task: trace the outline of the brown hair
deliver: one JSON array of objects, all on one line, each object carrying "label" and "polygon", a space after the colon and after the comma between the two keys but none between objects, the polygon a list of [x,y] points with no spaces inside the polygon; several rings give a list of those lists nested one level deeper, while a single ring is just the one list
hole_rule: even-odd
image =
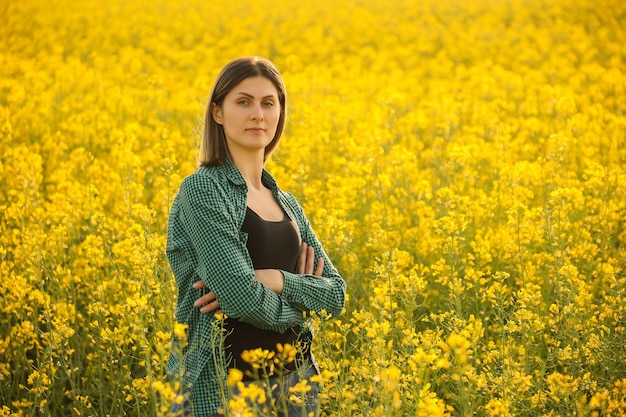
[{"label": "brown hair", "polygon": [[265,149],[264,161],[268,158],[279,142],[285,126],[286,116],[286,92],[282,78],[278,70],[270,60],[256,56],[235,59],[223,67],[214,84],[211,93],[206,109],[198,160],[199,166],[222,165],[229,154],[223,127],[213,119],[211,108],[212,103],[219,107],[223,105],[223,101],[228,93],[241,82],[249,77],[262,76],[271,81],[277,90],[280,107],[280,114],[275,136]]}]

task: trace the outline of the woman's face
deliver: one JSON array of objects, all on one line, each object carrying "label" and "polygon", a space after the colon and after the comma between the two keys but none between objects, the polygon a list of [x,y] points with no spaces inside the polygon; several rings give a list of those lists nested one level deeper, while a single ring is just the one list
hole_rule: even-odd
[{"label": "woman's face", "polygon": [[274,138],[280,117],[281,109],[277,89],[270,80],[262,76],[248,77],[233,88],[226,96],[222,106],[212,105],[212,114],[215,122],[223,126],[229,152],[234,155],[243,152],[259,152],[264,153],[265,148]]}]

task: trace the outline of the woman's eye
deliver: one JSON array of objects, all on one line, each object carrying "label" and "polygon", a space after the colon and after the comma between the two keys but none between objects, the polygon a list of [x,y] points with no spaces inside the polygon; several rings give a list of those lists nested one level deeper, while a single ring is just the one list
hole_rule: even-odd
[{"label": "woman's eye", "polygon": [[246,99],[240,99],[239,101],[238,99],[238,104],[243,105],[244,105],[248,104],[248,100]]},{"label": "woman's eye", "polygon": [[267,107],[271,107],[274,106],[274,103],[272,102],[266,102],[263,104]]}]

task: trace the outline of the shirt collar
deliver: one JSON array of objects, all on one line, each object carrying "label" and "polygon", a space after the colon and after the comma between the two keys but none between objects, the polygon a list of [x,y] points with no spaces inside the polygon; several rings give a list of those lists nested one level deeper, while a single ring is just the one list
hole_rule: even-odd
[{"label": "shirt collar", "polygon": [[[235,185],[240,186],[246,186],[245,181],[243,177],[240,172],[230,159],[225,158],[223,165],[224,172],[229,181]],[[277,191],[277,184],[273,176],[265,169],[263,169],[262,174],[262,182],[273,191]]]},{"label": "shirt collar", "polygon": [[239,170],[238,171],[237,167],[226,157],[222,166],[225,174],[229,181],[236,185],[241,186],[245,186],[245,181]]},{"label": "shirt collar", "polygon": [[262,174],[262,183],[266,185],[268,187],[273,191],[277,191],[278,187],[276,182],[274,178],[267,170],[263,169]]}]

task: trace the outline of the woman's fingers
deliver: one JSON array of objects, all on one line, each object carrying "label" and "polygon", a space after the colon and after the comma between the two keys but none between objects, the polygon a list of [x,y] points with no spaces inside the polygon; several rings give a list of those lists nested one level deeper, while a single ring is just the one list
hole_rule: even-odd
[{"label": "woman's fingers", "polygon": [[322,276],[324,265],[324,260],[323,258],[319,258],[317,263],[317,267],[314,273],[315,276]]},{"label": "woman's fingers", "polygon": [[304,242],[302,242],[300,250],[300,253],[297,264],[297,271],[295,271],[299,274],[305,274],[306,268],[306,261],[307,247],[308,245]]},{"label": "woman's fingers", "polygon": [[308,245],[303,242],[301,246],[300,253],[297,266],[297,273],[310,275],[321,276],[323,271],[324,263],[323,258],[319,258],[316,263],[315,256],[315,252],[313,247]]},{"label": "woman's fingers", "polygon": [[[221,312],[219,303],[214,292],[210,292],[198,298],[194,303],[194,306],[200,307],[200,312],[205,313],[212,312],[217,313]],[[201,281],[200,281],[193,284],[193,287],[197,289],[204,288],[207,286]]]},{"label": "woman's fingers", "polygon": [[196,307],[200,307],[200,312],[205,313],[216,312],[220,308],[220,304],[215,297],[215,293],[211,292],[199,298],[194,304]]},{"label": "woman's fingers", "polygon": [[313,273],[315,266],[315,255],[313,247],[309,246],[308,245],[306,256],[306,274],[310,274],[309,275],[313,274]]},{"label": "woman's fingers", "polygon": [[206,288],[206,284],[201,280],[198,281],[192,284],[192,287],[196,289],[199,289]]}]

